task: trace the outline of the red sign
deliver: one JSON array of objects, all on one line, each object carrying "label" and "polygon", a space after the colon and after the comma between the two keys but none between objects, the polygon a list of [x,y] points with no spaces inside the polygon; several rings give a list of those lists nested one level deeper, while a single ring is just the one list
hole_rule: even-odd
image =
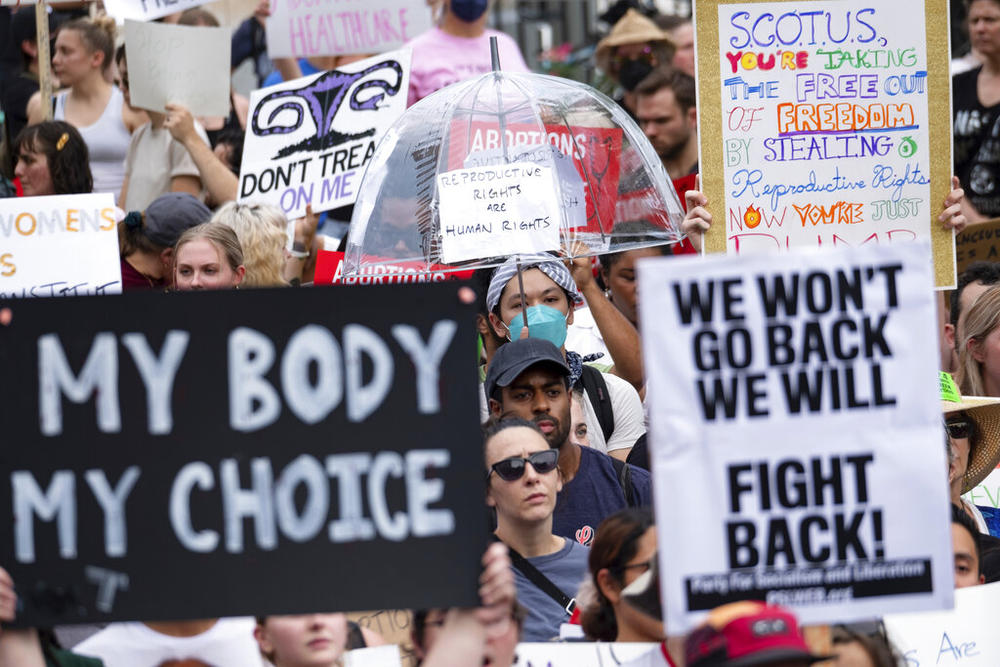
[{"label": "red sign", "polygon": [[359,276],[343,276],[344,252],[319,250],[314,281],[316,285],[342,284],[347,285],[370,285],[439,282],[447,280],[465,280],[472,276],[473,270],[447,271],[438,266],[429,268],[416,262],[398,262],[391,264],[374,264],[363,267]]},{"label": "red sign", "polygon": [[[615,222],[615,205],[618,195],[622,141],[622,130],[618,128],[569,127],[557,125],[546,125],[543,133],[538,125],[510,124],[505,127],[505,144],[510,150],[550,144],[564,155],[572,158],[574,167],[583,181],[586,206],[586,225],[573,228],[580,232],[610,232]],[[465,168],[465,158],[476,153],[501,149],[500,131],[497,125],[489,122],[453,122],[451,131],[448,155],[448,170]]]}]

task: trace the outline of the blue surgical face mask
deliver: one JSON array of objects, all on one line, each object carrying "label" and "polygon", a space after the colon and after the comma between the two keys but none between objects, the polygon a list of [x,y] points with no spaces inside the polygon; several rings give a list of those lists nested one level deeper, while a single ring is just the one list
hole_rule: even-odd
[{"label": "blue surgical face mask", "polygon": [[483,16],[487,9],[488,5],[488,0],[450,0],[450,6],[451,12],[464,22],[473,23]]},{"label": "blue surgical face mask", "polygon": [[[544,305],[536,305],[527,308],[529,329],[529,337],[548,340],[558,348],[562,348],[567,336],[567,316],[557,309]],[[524,324],[521,312],[507,324],[509,340],[519,340]]]}]

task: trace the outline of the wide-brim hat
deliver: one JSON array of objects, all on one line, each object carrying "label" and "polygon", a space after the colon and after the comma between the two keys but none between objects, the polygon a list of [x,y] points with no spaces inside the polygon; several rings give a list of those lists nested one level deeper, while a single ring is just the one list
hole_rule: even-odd
[{"label": "wide-brim hat", "polygon": [[675,47],[674,43],[669,34],[659,28],[653,21],[634,9],[629,9],[625,14],[613,27],[610,33],[598,43],[595,53],[595,61],[598,67],[607,74],[610,70],[610,59],[614,48],[623,45],[650,42],[659,42],[669,48]]},{"label": "wide-brim hat", "polygon": [[961,396],[954,387],[953,380],[947,388],[943,372],[941,400],[943,414],[964,412],[975,422],[978,436],[970,451],[968,465],[963,479],[962,494],[966,493],[982,482],[1000,463],[1000,398],[989,397]]}]

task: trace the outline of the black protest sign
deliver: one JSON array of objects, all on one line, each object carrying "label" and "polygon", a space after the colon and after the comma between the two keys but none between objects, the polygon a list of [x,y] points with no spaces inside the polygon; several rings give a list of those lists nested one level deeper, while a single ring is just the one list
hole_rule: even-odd
[{"label": "black protest sign", "polygon": [[471,307],[458,303],[454,284],[381,288],[327,288],[104,297],[10,303],[12,324],[0,328],[0,408],[6,433],[0,457],[0,512],[13,519],[1,527],[0,564],[12,573],[21,598],[20,623],[39,624],[475,604],[480,555],[487,542]]},{"label": "black protest sign", "polygon": [[870,617],[893,608],[911,610],[939,608],[949,603],[951,592],[945,456],[942,446],[929,249],[915,244],[762,257],[715,257],[685,262],[677,259],[640,263],[641,321],[651,387],[669,387],[651,396],[651,448],[666,597],[667,626],[681,633],[699,622],[703,613],[727,602],[751,599],[793,607],[805,623],[827,623]]}]

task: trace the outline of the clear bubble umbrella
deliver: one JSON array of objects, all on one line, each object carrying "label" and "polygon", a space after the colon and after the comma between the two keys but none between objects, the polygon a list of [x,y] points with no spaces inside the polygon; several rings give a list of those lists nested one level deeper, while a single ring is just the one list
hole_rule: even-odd
[{"label": "clear bubble umbrella", "polygon": [[346,247],[345,275],[392,270],[445,271],[497,266],[513,255],[547,253],[566,259],[679,242],[683,210],[663,165],[638,125],[612,100],[589,86],[569,80],[539,74],[512,74],[499,71],[494,54],[494,71],[440,90],[410,107],[379,142],[360,187]]}]

